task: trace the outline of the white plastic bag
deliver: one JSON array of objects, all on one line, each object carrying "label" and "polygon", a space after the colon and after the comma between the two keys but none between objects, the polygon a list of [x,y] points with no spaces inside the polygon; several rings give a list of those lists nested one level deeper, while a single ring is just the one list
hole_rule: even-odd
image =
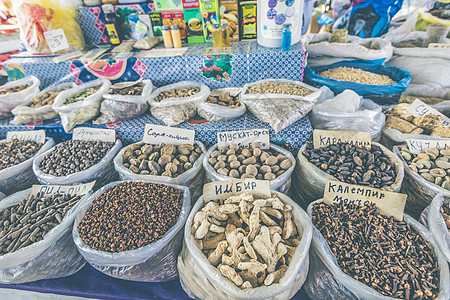
[{"label": "white plastic bag", "polygon": [[[110,81],[103,79],[99,79],[81,85],[71,89],[61,92],[56,98],[52,107],[60,116],[62,125],[64,128],[65,132],[68,132],[76,126],[88,121],[97,116],[103,96],[111,85]],[[101,84],[101,88],[97,92],[81,101],[65,105],[64,103],[70,96],[88,88],[100,86]]]},{"label": "white plastic bag", "polygon": [[[151,114],[156,118],[162,121],[169,126],[174,126],[188,120],[196,115],[198,104],[209,96],[211,90],[204,84],[191,81],[184,81],[168,85],[157,89],[150,95],[150,99],[149,101]],[[179,98],[168,98],[158,102],[154,101],[159,95],[162,92],[174,89],[189,88],[200,88],[200,91],[196,94],[189,97]]]},{"label": "white plastic bag", "polygon": [[153,86],[151,80],[144,80],[138,84],[144,87],[141,96],[125,95],[115,95],[107,93],[103,96],[104,98],[100,108],[100,117],[93,121],[93,124],[106,124],[129,119],[143,114],[147,111],[148,107],[147,101],[152,93]]},{"label": "white plastic bag", "polygon": [[34,159],[33,164],[33,171],[37,178],[41,184],[66,185],[70,185],[90,182],[95,180],[96,182],[94,190],[112,181],[117,179],[117,174],[114,168],[113,159],[120,150],[122,146],[122,142],[120,140],[116,140],[115,144],[97,164],[91,167],[86,170],[59,177],[42,172],[39,167],[41,162],[44,158],[58,147],[58,145],[41,154]]},{"label": "white plastic bag", "polygon": [[88,204],[78,211],[73,228],[73,240],[81,254],[91,266],[99,271],[115,278],[144,282],[158,282],[172,280],[177,277],[176,259],[182,247],[183,231],[183,227],[189,214],[191,207],[190,190],[186,187],[175,185],[165,184],[177,189],[184,191],[183,198],[183,202],[180,214],[176,223],[162,238],[155,242],[140,248],[116,253],[111,253],[93,249],[84,243],[79,234],[78,229],[78,225],[86,213],[92,205],[93,200],[99,196],[109,188],[126,181],[116,181],[105,186],[96,192],[88,199]]},{"label": "white plastic bag", "polygon": [[53,110],[51,104],[42,106],[37,108],[33,108],[29,106],[32,102],[32,98],[36,97],[40,97],[44,95],[48,92],[70,89],[76,87],[75,83],[69,82],[71,83],[63,83],[46,89],[42,91],[35,95],[31,95],[27,97],[26,101],[22,104],[13,109],[12,112],[15,117],[10,123],[19,125],[24,124],[28,124],[39,121],[56,118],[59,114]]},{"label": "white plastic bag", "polygon": [[[198,110],[198,115],[207,120],[211,122],[228,121],[236,118],[243,115],[247,111],[244,103],[239,103],[242,105],[236,108],[232,108],[212,103],[208,103],[205,99],[199,103]],[[241,93],[241,88],[224,88],[222,89],[218,89],[211,91],[211,96],[215,96],[227,92],[237,96]]]},{"label": "white plastic bag", "polygon": [[[34,184],[38,183],[37,179],[33,172],[32,165],[34,159],[54,146],[56,144],[52,138],[47,138],[45,143],[34,156],[23,162],[14,166],[4,169],[0,171],[0,191],[7,195],[26,189],[30,187]],[[1,140],[0,143],[6,143],[6,140]]]},{"label": "white plastic bag", "polygon": [[406,139],[438,140],[445,140],[445,138],[440,137],[421,134],[405,134],[396,129],[391,128],[386,126],[384,126],[381,132],[382,133],[380,143],[382,144],[389,149],[393,149],[394,146],[397,145],[406,143]]},{"label": "white plastic bag", "polygon": [[40,82],[38,78],[34,76],[30,76],[18,80],[9,82],[4,85],[0,86],[0,89],[13,87],[25,84],[29,84],[29,87],[19,92],[2,95],[0,95],[0,118],[5,118],[11,116],[11,112],[16,106],[21,105],[25,100],[26,102],[27,97],[36,95],[39,91]]},{"label": "white plastic bag", "polygon": [[307,34],[302,37],[302,41],[308,53],[308,65],[314,67],[316,66],[327,65],[346,60],[389,60],[392,56],[393,52],[393,48],[390,42],[381,38],[373,38],[363,39],[356,36],[348,36],[348,43],[328,43],[331,33],[321,33],[319,34]]},{"label": "white plastic bag", "polygon": [[[72,226],[77,212],[87,204],[91,191],[80,199],[65,215],[61,223],[53,228],[45,235],[41,241],[35,243],[11,253],[0,256],[0,282],[9,284],[29,282],[44,279],[49,279],[63,277],[71,275],[77,272],[85,265],[85,261],[78,251],[72,239]],[[6,198],[0,202],[0,210],[4,209],[19,203],[30,195],[31,189],[27,189],[16,193]]]},{"label": "white plastic bag", "polygon": [[[282,79],[267,79],[251,83],[245,84],[241,92],[240,101],[246,105],[249,111],[253,113],[257,118],[263,122],[267,122],[273,128],[276,133],[288,127],[308,114],[316,103],[322,91],[306,84],[300,82]],[[268,81],[271,82],[279,82],[299,85],[313,92],[311,94],[305,97],[299,96],[295,96],[284,94],[246,94],[248,88],[255,85]]]},{"label": "white plastic bag", "polygon": [[[326,182],[329,180],[334,180],[338,181],[335,177],[323,171],[308,161],[308,159],[303,155],[303,151],[305,151],[307,145],[305,143],[299,151],[297,157],[297,167],[295,170],[294,182],[293,183],[297,192],[297,197],[295,198],[300,205],[305,208],[312,202],[322,197],[325,189]],[[396,179],[392,185],[383,187],[382,190],[395,192],[399,192],[401,188],[404,175],[404,167],[400,159],[389,150],[379,143],[372,142],[372,144],[380,147],[383,153],[389,160],[395,164]]]},{"label": "white plastic bag", "polygon": [[301,239],[289,266],[285,274],[280,280],[278,284],[243,290],[235,286],[232,282],[227,279],[214,267],[210,264],[205,256],[197,246],[191,232],[192,223],[195,215],[204,205],[203,197],[200,197],[197,201],[189,216],[184,229],[184,243],[182,252],[178,258],[178,266],[181,284],[184,290],[191,298],[202,299],[291,299],[300,289],[306,278],[309,267],[309,251],[312,233],[312,225],[309,217],[294,201],[287,196],[278,192],[272,191],[272,194],[276,194],[283,202],[292,206],[293,220],[299,232]]},{"label": "white plastic bag", "polygon": [[123,155],[125,152],[131,145],[124,148],[118,153],[114,159],[114,165],[115,169],[119,174],[121,180],[135,180],[157,182],[167,184],[175,184],[189,187],[192,200],[197,199],[202,194],[204,177],[204,172],[202,165],[206,151],[206,149],[202,142],[196,141],[195,143],[202,149],[202,153],[193,165],[191,169],[179,175],[178,177],[174,178],[166,176],[162,176],[146,175],[136,174],[127,168],[123,166]]},{"label": "white plastic bag", "polygon": [[[313,226],[313,236],[310,255],[311,262],[309,274],[304,286],[308,296],[314,299],[374,299],[387,300],[393,298],[384,296],[368,286],[354,279],[342,271],[338,264],[336,259],[327,242],[318,229]],[[450,296],[450,278],[448,265],[443,255],[440,251],[431,233],[425,227],[408,215],[404,213],[404,220],[420,233],[420,235],[430,242],[434,249],[440,269],[440,289],[439,294],[436,300],[447,300]],[[313,202],[308,206],[307,213],[311,217],[313,204],[321,203],[322,199]]]},{"label": "white plastic bag", "polygon": [[430,106],[436,109],[443,113],[448,115],[450,112],[450,88],[443,88],[431,87],[426,85],[418,84],[410,84],[407,90],[402,94],[407,96],[426,97],[438,98],[445,99],[445,100],[439,103]]},{"label": "white plastic bag", "polygon": [[[291,152],[273,144],[270,145],[271,150],[277,151],[285,156],[292,161],[292,166],[284,173],[273,180],[270,181],[270,188],[274,190],[285,194],[289,194],[289,190],[291,186],[291,175],[294,170],[296,162],[294,157]],[[205,179],[205,183],[216,181],[229,180],[236,179],[231,177],[222,175],[217,173],[215,169],[209,164],[208,160],[211,156],[212,152],[217,149],[217,144],[209,149],[204,158],[203,162],[203,166],[206,175]]]}]

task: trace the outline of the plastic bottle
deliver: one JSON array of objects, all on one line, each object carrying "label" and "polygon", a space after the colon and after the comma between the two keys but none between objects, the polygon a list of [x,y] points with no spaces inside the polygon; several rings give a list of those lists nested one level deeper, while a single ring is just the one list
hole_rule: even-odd
[{"label": "plastic bottle", "polygon": [[213,47],[216,48],[221,48],[222,46],[222,33],[219,24],[213,24],[213,33],[212,31],[213,37]]},{"label": "plastic bottle", "polygon": [[182,47],[181,36],[180,30],[178,26],[179,25],[171,25],[171,32],[173,44],[174,49],[175,48],[180,48]]},{"label": "plastic bottle", "polygon": [[106,4],[102,6],[102,10],[104,11],[105,15],[105,24],[108,34],[110,38],[111,44],[116,45],[121,43],[122,39],[122,35],[121,28],[117,19],[117,17],[114,11],[114,6],[110,4]]},{"label": "plastic bottle", "polygon": [[282,43],[282,47],[281,47],[283,51],[289,51],[291,48],[292,33],[291,30],[291,24],[288,23],[283,25],[283,32]]},{"label": "plastic bottle", "polygon": [[172,38],[171,31],[168,25],[163,25],[162,28],[162,32],[163,40],[165,48],[173,48],[173,43]]},{"label": "plastic bottle", "polygon": [[227,23],[223,23],[222,25],[221,23],[221,31],[222,43],[222,47],[230,47],[230,41],[229,28]]}]

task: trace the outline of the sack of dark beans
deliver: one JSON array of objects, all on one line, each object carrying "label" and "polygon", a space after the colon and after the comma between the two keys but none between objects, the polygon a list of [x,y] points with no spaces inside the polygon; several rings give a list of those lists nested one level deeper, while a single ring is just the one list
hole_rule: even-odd
[{"label": "sack of dark beans", "polygon": [[325,204],[321,199],[310,204],[307,211],[313,222],[313,236],[310,254],[310,270],[304,286],[307,293],[312,299],[442,299],[450,299],[450,278],[448,264],[431,233],[421,224],[405,213],[401,222],[391,217],[387,217],[379,213],[374,205],[361,207],[355,204],[336,203],[332,205]]},{"label": "sack of dark beans", "polygon": [[270,145],[270,149],[261,149],[260,143],[253,143],[252,147],[240,147],[235,143],[217,150],[217,144],[209,149],[205,156],[203,163],[206,176],[206,182],[229,180],[237,178],[252,178],[260,180],[269,180],[271,189],[287,194],[291,186],[291,176],[295,167],[295,159],[291,152],[273,144]]},{"label": "sack of dark beans", "polygon": [[387,191],[399,192],[401,187],[404,176],[404,168],[399,158],[386,148],[378,143],[372,141],[372,146],[370,151],[366,149],[343,143],[329,146],[318,149],[313,149],[312,143],[308,143],[303,146],[298,153],[297,158],[297,167],[294,173],[293,179],[296,192],[295,199],[301,206],[305,208],[313,201],[323,196],[325,185],[328,180],[334,180],[377,188]]},{"label": "sack of dark beans", "polygon": [[4,199],[0,203],[0,282],[12,284],[69,276],[80,270],[84,266],[85,261],[78,251],[72,239],[72,227],[77,211],[87,204],[90,193],[83,196],[65,194],[47,195],[43,197],[41,193],[34,196],[30,196],[31,188],[16,193]]},{"label": "sack of dark beans", "polygon": [[202,142],[196,141],[194,145],[167,145],[163,144],[157,145],[146,144],[141,142],[130,145],[122,149],[114,159],[114,166],[119,175],[121,180],[136,180],[157,182],[180,185],[189,187],[192,201],[196,201],[202,192],[204,180],[204,171],[202,165],[206,150]]},{"label": "sack of dark beans", "polygon": [[33,163],[33,171],[40,183],[45,184],[70,185],[89,182],[96,180],[94,190],[99,188],[108,183],[118,179],[118,175],[114,168],[113,160],[115,156],[120,150],[122,146],[122,142],[118,140],[114,143],[95,141],[69,140],[55,146],[49,150],[37,156]]},{"label": "sack of dark beans", "polygon": [[91,266],[103,273],[116,278],[144,282],[160,282],[172,280],[178,277],[176,264],[177,258],[182,246],[183,228],[191,208],[190,193],[188,187],[150,182],[134,181],[121,181],[111,183],[99,190],[90,197],[88,204],[77,214],[73,229],[73,239],[80,253]]},{"label": "sack of dark beans", "polygon": [[47,138],[45,144],[28,141],[20,141],[14,140],[8,143],[5,139],[0,141],[0,191],[6,195],[10,195],[16,192],[29,188],[34,184],[39,183],[33,172],[32,165],[34,159],[54,146],[54,140],[51,138]]}]

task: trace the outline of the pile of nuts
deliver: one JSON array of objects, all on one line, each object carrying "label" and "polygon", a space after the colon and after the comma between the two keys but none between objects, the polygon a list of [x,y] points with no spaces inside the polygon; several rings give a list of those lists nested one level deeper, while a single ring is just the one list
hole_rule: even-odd
[{"label": "pile of nuts", "polygon": [[309,162],[313,164],[321,170],[333,176],[340,181],[348,183],[368,186],[376,188],[381,188],[392,185],[395,182],[396,176],[395,164],[384,154],[379,146],[371,144],[371,150],[354,146],[347,143],[340,143],[317,149],[314,149],[313,144],[309,142],[303,154]]},{"label": "pile of nuts", "polygon": [[267,82],[260,83],[252,86],[247,89],[246,94],[284,94],[298,96],[305,96],[309,95],[313,93],[312,91],[300,85],[293,84],[289,83],[270,81],[265,81]]},{"label": "pile of nuts", "polygon": [[374,73],[357,68],[347,67],[340,67],[328,69],[318,73],[318,75],[327,78],[334,79],[340,81],[345,81],[354,82],[362,84],[379,85],[388,85],[396,83],[391,78],[387,76]]},{"label": "pile of nuts", "polygon": [[449,205],[444,203],[441,207],[440,210],[447,228],[450,234],[450,209]]},{"label": "pile of nuts", "polygon": [[390,110],[385,113],[387,118],[385,126],[395,129],[403,133],[408,134],[424,134],[446,138],[450,138],[450,127],[445,126],[439,117],[435,115],[430,114],[423,117],[415,117],[408,111],[410,104],[402,103],[395,106]]},{"label": "pile of nuts", "polygon": [[185,88],[174,89],[170,90],[161,92],[155,99],[156,102],[160,102],[163,100],[170,98],[184,98],[192,96],[200,92],[200,88],[187,87]]},{"label": "pile of nuts", "polygon": [[236,108],[241,106],[241,104],[239,100],[239,94],[235,95],[233,95],[228,92],[223,92],[217,95],[209,95],[206,101],[208,103],[216,104],[227,107],[232,108]]},{"label": "pile of nuts", "polygon": [[15,86],[7,88],[1,88],[0,91],[0,95],[4,95],[8,94],[15,93],[22,91],[30,87],[32,85],[28,84],[23,84],[21,85]]},{"label": "pile of nuts", "polygon": [[437,185],[445,189],[450,190],[450,149],[427,149],[416,155],[412,154],[409,150],[407,146],[401,146],[399,149],[403,157],[412,171],[418,174],[428,181]]},{"label": "pile of nuts", "polygon": [[56,91],[49,91],[45,93],[39,97],[33,97],[31,101],[32,101],[29,105],[29,107],[34,108],[38,108],[47,105],[52,105],[54,101],[58,95],[62,90],[63,89],[60,89]]},{"label": "pile of nuts", "polygon": [[261,149],[261,145],[258,143],[253,143],[251,148],[247,147],[240,147],[236,144],[232,144],[212,152],[210,158],[208,158],[208,163],[215,169],[218,174],[235,178],[255,178],[261,180],[273,180],[281,175],[293,165],[292,161],[283,154],[271,149]]},{"label": "pile of nuts", "polygon": [[79,201],[81,197],[77,195],[61,194],[56,194],[45,198],[41,193],[36,195],[28,197],[18,204],[7,208],[0,211],[0,255],[14,252],[31,244],[40,241],[51,229],[60,224],[67,212]]},{"label": "pile of nuts", "polygon": [[377,212],[377,207],[373,204],[365,206],[359,206],[355,204],[346,204],[341,202],[330,205],[323,203],[316,203],[312,209],[312,221],[314,225],[322,234],[336,258],[340,269],[351,277],[372,288],[381,294],[389,297],[403,299],[433,299],[438,296],[440,283],[440,271],[434,251],[430,243],[422,237],[418,231],[405,221],[399,221],[391,217],[387,217]]},{"label": "pile of nuts", "polygon": [[96,250],[114,253],[136,249],[158,241],[176,224],[181,211],[183,200],[183,191],[161,184],[138,182],[124,182],[107,189],[93,201],[92,206],[79,223],[77,228],[81,238],[86,245]]},{"label": "pile of nuts", "polygon": [[44,157],[44,158],[40,163],[39,167],[41,171],[47,174],[60,177],[83,171],[88,169],[98,163],[113,147],[114,143],[109,142],[76,140],[68,140],[56,146],[54,150]]},{"label": "pile of nuts", "polygon": [[123,154],[123,166],[127,168],[136,174],[160,176],[166,176],[174,178],[191,169],[202,153],[202,149],[197,145],[184,144],[182,145],[166,145],[163,143],[156,145],[146,144],[142,142],[141,143],[130,145]]},{"label": "pile of nuts", "polygon": [[32,157],[39,151],[43,144],[32,141],[23,141],[14,139],[9,142],[4,143],[0,143],[0,170],[2,170],[20,163],[23,162]]},{"label": "pile of nuts", "polygon": [[96,86],[98,87],[94,87],[88,88],[74,94],[67,98],[65,102],[64,101],[64,105],[69,105],[67,104],[75,103],[80,101],[84,101],[87,97],[91,96],[96,93],[100,90],[101,86]]},{"label": "pile of nuts", "polygon": [[292,219],[292,207],[284,203],[275,195],[268,199],[254,199],[250,193],[245,193],[238,196],[233,196],[223,201],[210,201],[199,211],[195,214],[191,231],[197,245],[207,258],[210,264],[217,268],[221,274],[242,289],[256,288],[262,286],[269,286],[278,282],[283,277],[300,242],[299,233]]},{"label": "pile of nuts", "polygon": [[130,86],[122,88],[116,88],[112,87],[109,92],[109,94],[114,95],[123,95],[138,96],[142,95],[143,89],[144,87],[141,85],[133,85],[135,86]]}]

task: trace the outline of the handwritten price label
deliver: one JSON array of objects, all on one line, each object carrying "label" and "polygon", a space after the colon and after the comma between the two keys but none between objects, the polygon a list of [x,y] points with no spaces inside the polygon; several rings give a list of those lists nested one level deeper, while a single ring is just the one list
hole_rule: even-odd
[{"label": "handwritten price label", "polygon": [[59,29],[52,30],[44,32],[44,36],[49,47],[51,51],[52,52],[56,52],[68,49],[70,47],[63,29],[59,27]]},{"label": "handwritten price label", "polygon": [[195,138],[195,131],[165,126],[146,124],[143,139],[144,143],[151,144],[159,144],[161,143],[178,145],[185,144],[189,144],[193,145]]}]

